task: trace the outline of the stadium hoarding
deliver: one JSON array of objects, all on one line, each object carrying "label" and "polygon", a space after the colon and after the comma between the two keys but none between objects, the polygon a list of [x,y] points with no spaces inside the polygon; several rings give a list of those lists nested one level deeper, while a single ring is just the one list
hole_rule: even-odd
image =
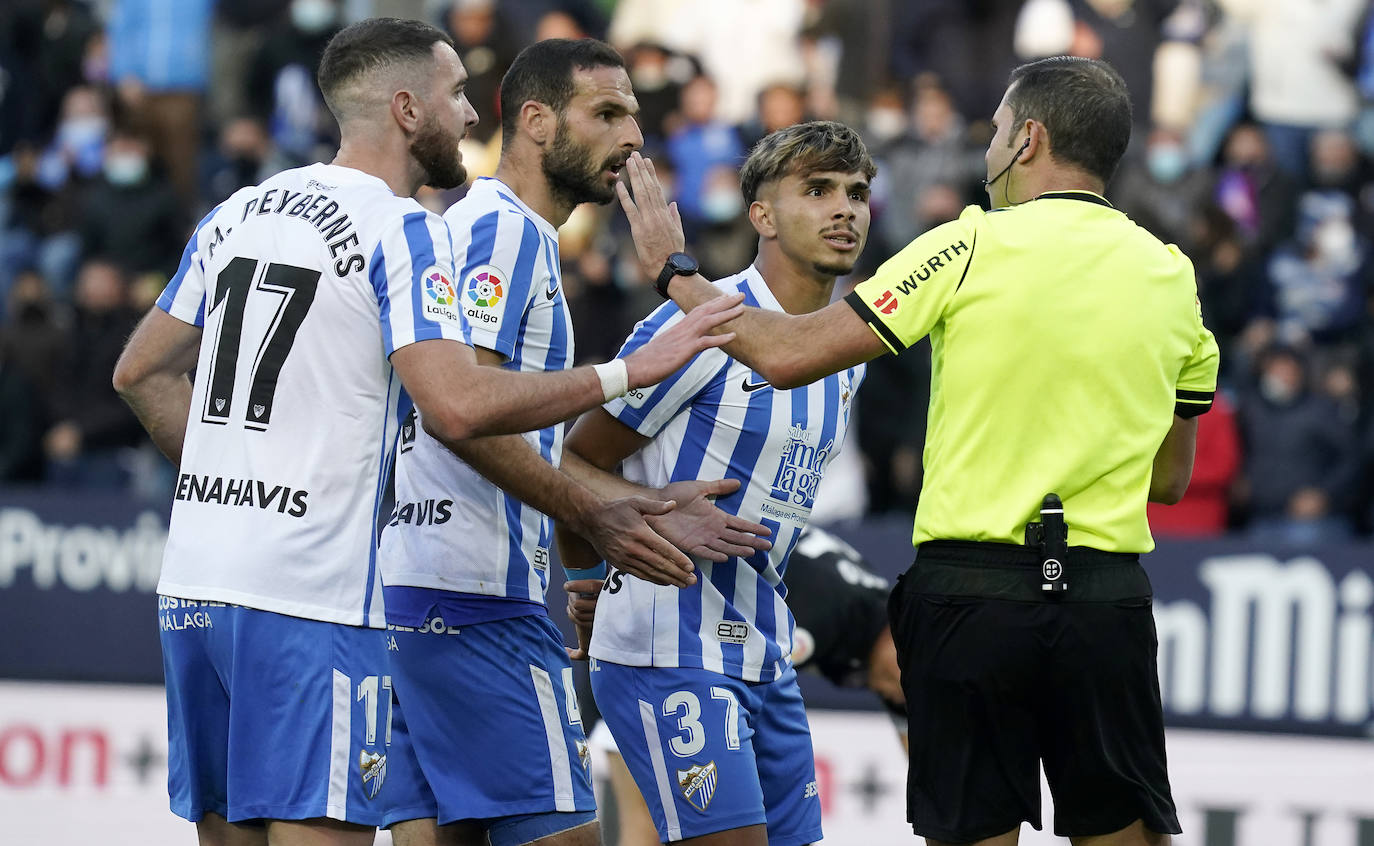
[{"label": "stadium hoarding", "polygon": [[[1299,549],[1261,548],[1243,539],[1185,542],[1163,540],[1145,562],[1155,589],[1154,612],[1159,636],[1161,686],[1169,725],[1216,730],[1264,731],[1366,738],[1374,737],[1374,546],[1358,544]],[[166,530],[166,511],[106,493],[0,491],[0,611],[14,637],[0,639],[0,678],[158,683],[162,680],[155,589]],[[910,524],[902,519],[831,527],[863,552],[877,572],[892,578],[911,563]],[[823,708],[866,709],[874,707],[871,695],[842,690],[803,675],[808,705]],[[550,614],[566,627],[562,602],[551,602]]]},{"label": "stadium hoarding", "polygon": [[[149,685],[0,681],[0,814],[6,821],[4,843],[89,844],[92,831],[111,833],[105,840],[155,846],[190,843],[194,829],[168,811],[165,716],[162,689]],[[1166,734],[1172,779],[1184,835],[1177,842],[1207,846],[1369,846],[1374,833],[1374,745],[1348,739],[1173,728]],[[890,720],[878,712],[823,711],[810,714],[826,843],[915,843],[905,822],[903,799],[905,762]],[[1022,845],[1064,844],[1053,836],[1048,790],[1042,788],[1044,831],[1022,826]],[[605,773],[599,762],[593,762],[593,773]]]}]

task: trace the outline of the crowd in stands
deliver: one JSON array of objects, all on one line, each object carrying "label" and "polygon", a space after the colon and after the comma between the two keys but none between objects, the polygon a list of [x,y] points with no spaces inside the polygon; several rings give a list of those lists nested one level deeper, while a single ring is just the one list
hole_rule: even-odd
[{"label": "crowd in stands", "polygon": [[[429,19],[450,32],[470,76],[467,93],[482,119],[463,148],[472,175],[490,174],[499,154],[497,92],[502,73],[522,46],[542,37],[605,37],[623,52],[639,102],[646,149],[679,204],[690,247],[709,277],[733,274],[752,260],[757,242],[739,191],[737,168],[753,143],[772,130],[809,118],[840,119],[860,129],[881,168],[873,188],[874,225],[855,282],[918,234],[987,199],[981,188],[991,115],[1013,66],[1060,52],[1104,58],[1121,70],[1136,99],[1132,148],[1107,193],[1119,209],[1194,260],[1203,312],[1223,348],[1222,394],[1202,420],[1194,481],[1183,504],[1151,510],[1157,535],[1205,536],[1238,530],[1279,544],[1338,541],[1374,532],[1374,18],[1367,0],[1276,0],[290,0],[7,0],[0,9],[0,485],[92,486],[165,500],[172,475],[109,384],[123,340],[175,271],[194,222],[235,190],[286,168],[332,158],[338,132],[314,85],[315,66],[330,35],[350,20],[377,13]],[[928,349],[872,363],[847,451],[853,460],[828,517],[911,511],[920,491]],[[615,204],[580,208],[562,232],[561,257],[577,330],[578,364],[607,359],[658,299],[638,270],[624,217]],[[462,193],[422,193],[421,201],[440,213]]]}]

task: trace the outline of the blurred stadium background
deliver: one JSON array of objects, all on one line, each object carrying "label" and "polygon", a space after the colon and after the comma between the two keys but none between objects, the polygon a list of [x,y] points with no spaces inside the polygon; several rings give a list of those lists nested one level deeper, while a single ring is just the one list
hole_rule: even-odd
[{"label": "blurred stadium background", "polygon": [[[166,764],[154,591],[174,474],[109,387],[121,342],[173,272],[194,221],[234,190],[287,167],[332,158],[336,130],[312,82],[319,51],[340,25],[376,13],[429,19],[454,34],[481,121],[464,152],[474,176],[492,172],[498,152],[496,85],[515,52],[537,37],[606,37],[625,53],[641,107],[646,146],[682,207],[690,245],[710,276],[731,274],[752,260],[755,239],[740,198],[736,166],[766,132],[811,117],[841,119],[861,129],[880,165],[869,245],[854,282],[919,233],[980,201],[988,122],[1012,66],[1057,52],[1103,57],[1119,67],[1136,97],[1133,145],[1107,194],[1121,209],[1194,259],[1204,313],[1223,347],[1222,398],[1203,420],[1194,482],[1183,504],[1151,511],[1159,548],[1146,565],[1154,581],[1171,764],[1186,844],[1213,846],[1374,846],[1374,278],[1374,20],[1364,0],[213,0],[5,0],[0,5],[0,760],[0,843],[190,843],[193,829],[166,811]],[[909,563],[909,518],[919,494],[928,354],[920,349],[872,365],[848,447],[827,481],[816,514],[891,577]],[[868,696],[808,681],[829,844],[912,842],[902,810],[903,762],[890,727]],[[580,209],[563,229],[561,252],[581,363],[606,359],[657,298],[638,275],[623,218],[615,207]],[[437,212],[461,196],[461,190],[421,196]],[[1028,831],[1023,843],[1058,842]]]}]

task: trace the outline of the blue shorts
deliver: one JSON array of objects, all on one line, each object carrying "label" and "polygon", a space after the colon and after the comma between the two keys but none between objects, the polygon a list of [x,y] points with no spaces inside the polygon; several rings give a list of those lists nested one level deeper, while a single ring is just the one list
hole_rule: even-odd
[{"label": "blue shorts", "polygon": [[397,718],[392,750],[393,773],[403,783],[420,785],[414,801],[389,807],[384,824],[434,816],[440,825],[463,820],[483,821],[494,844],[509,818],[551,814],[545,824],[555,826],[541,836],[592,821],[595,810],[589,753],[574,692],[572,669],[558,628],[544,615],[532,615],[452,628],[432,619],[419,629],[390,626],[387,633],[394,646],[388,653],[396,700]]},{"label": "blue shorts", "polygon": [[325,817],[366,825],[380,825],[390,792],[386,789],[390,694],[383,631],[316,621],[230,605],[159,597],[159,620],[167,698],[169,743],[168,782],[173,813],[195,822],[211,811],[235,822],[258,819],[293,820]]},{"label": "blue shorts", "polygon": [[794,668],[770,683],[751,683],[703,669],[634,667],[593,660],[591,675],[595,700],[627,766],[646,801],[661,840],[669,842],[766,822],[769,846],[794,846],[818,841],[822,838],[821,815],[809,728]]}]

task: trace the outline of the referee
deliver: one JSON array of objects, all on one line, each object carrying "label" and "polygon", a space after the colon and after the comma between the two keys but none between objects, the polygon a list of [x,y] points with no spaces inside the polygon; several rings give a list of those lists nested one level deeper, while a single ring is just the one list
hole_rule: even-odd
[{"label": "referee", "polygon": [[[1152,549],[1145,502],[1177,502],[1191,475],[1197,415],[1210,408],[1218,364],[1216,341],[1202,323],[1191,262],[1117,211],[1102,194],[1129,140],[1131,109],[1125,83],[1108,64],[1090,59],[1055,57],[1017,67],[993,118],[995,133],[986,155],[991,213],[969,206],[958,219],[919,236],[843,301],[804,316],[749,309],[725,327],[738,335],[725,349],[778,387],[792,387],[931,337],[932,375],[924,486],[915,519],[916,562],[895,586],[889,608],[911,720],[908,820],[927,843],[1016,844],[1022,820],[1041,827],[1037,764],[1042,762],[1056,801],[1055,833],[1098,846],[1162,844],[1180,830],[1168,783],[1150,585],[1137,556]],[[666,204],[650,163],[635,155],[627,166],[632,193],[619,189],[643,265],[659,275],[659,289],[687,309],[717,293],[705,280],[677,272],[687,262],[667,260],[683,243],[675,209]]]}]

